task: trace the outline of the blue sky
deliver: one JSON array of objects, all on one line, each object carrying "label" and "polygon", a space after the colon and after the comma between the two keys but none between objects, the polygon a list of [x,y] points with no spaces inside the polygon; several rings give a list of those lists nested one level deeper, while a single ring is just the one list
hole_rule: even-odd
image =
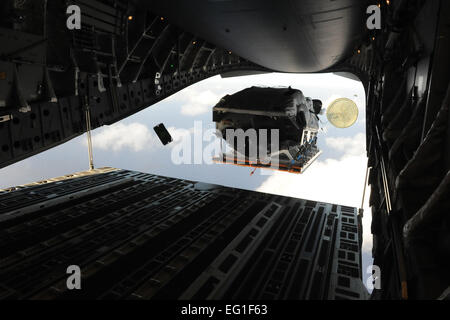
[{"label": "blue sky", "polygon": [[[362,83],[331,74],[284,74],[272,73],[267,74],[230,78],[213,77],[191,86],[148,108],[111,126],[107,126],[93,130],[94,163],[96,167],[108,166],[174,177],[200,181],[240,188],[346,205],[360,207],[367,160],[365,152],[365,95]],[[254,175],[250,175],[251,168],[217,164],[212,165],[200,164],[175,165],[170,159],[175,143],[163,147],[152,128],[159,123],[164,123],[177,142],[187,130],[193,128],[195,121],[201,121],[205,129],[216,127],[212,121],[212,108],[224,95],[236,92],[252,85],[259,86],[289,86],[302,90],[305,95],[317,99],[321,99],[325,108],[336,98],[346,97],[355,101],[359,110],[359,118],[352,127],[345,129],[335,128],[328,123],[325,116],[321,116],[321,125],[324,131],[319,134],[318,143],[323,155],[301,175],[288,174],[271,170],[264,171],[258,170]],[[85,135],[57,147],[0,170],[0,188],[9,187],[46,179],[88,169],[88,159]],[[371,213],[366,200],[365,205],[363,255],[363,276],[367,265],[372,264],[371,257],[372,238],[370,233]]]}]

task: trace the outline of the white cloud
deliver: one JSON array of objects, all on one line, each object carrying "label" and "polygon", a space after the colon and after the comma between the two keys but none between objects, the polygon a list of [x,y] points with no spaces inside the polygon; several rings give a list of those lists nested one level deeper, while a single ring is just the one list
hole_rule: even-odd
[{"label": "white cloud", "polygon": [[274,173],[259,187],[258,191],[281,194],[288,196],[323,201],[325,197],[327,202],[359,207],[361,200],[363,183],[365,175],[365,169],[367,161],[364,156],[357,156],[351,155],[346,156],[339,160],[331,159],[327,159],[324,161],[317,161],[301,175],[292,174],[278,171]]},{"label": "white cloud", "polygon": [[366,142],[366,138],[363,133],[359,133],[353,137],[329,137],[325,139],[326,145],[329,147],[341,152],[343,152],[347,155],[352,155],[356,156],[365,154],[366,147],[365,146]]},{"label": "white cloud", "polygon": [[[109,151],[119,152],[128,149],[137,152],[145,150],[163,147],[156,134],[147,126],[141,123],[134,122],[129,124],[118,123],[110,126],[103,127],[98,133],[94,133],[92,137],[93,148]],[[174,141],[167,146],[172,147],[178,142],[182,141],[184,136],[193,134],[194,128],[187,129],[172,127],[166,128]],[[87,145],[86,138],[82,142],[85,146]]]},{"label": "white cloud", "polygon": [[181,109],[181,114],[189,116],[195,116],[203,114],[210,112],[213,106],[218,103],[222,95],[216,93],[210,90],[200,90],[197,88],[188,88],[178,93],[174,99],[174,100],[183,102]]},{"label": "white cloud", "polygon": [[209,112],[209,107],[208,105],[200,104],[186,104],[181,107],[181,114],[189,116],[195,116]]},{"label": "white cloud", "polygon": [[136,152],[141,151],[145,149],[154,147],[158,141],[146,125],[135,122],[128,124],[118,123],[102,128],[99,132],[94,134],[92,138],[94,150],[97,148],[105,150],[111,150],[117,152],[126,149],[130,149]]},{"label": "white cloud", "polygon": [[10,187],[33,182],[41,180],[44,180],[39,171],[34,169],[30,160],[28,158],[27,160],[20,162],[14,164],[4,168],[0,169],[1,178],[0,181],[0,189],[8,188]]}]

